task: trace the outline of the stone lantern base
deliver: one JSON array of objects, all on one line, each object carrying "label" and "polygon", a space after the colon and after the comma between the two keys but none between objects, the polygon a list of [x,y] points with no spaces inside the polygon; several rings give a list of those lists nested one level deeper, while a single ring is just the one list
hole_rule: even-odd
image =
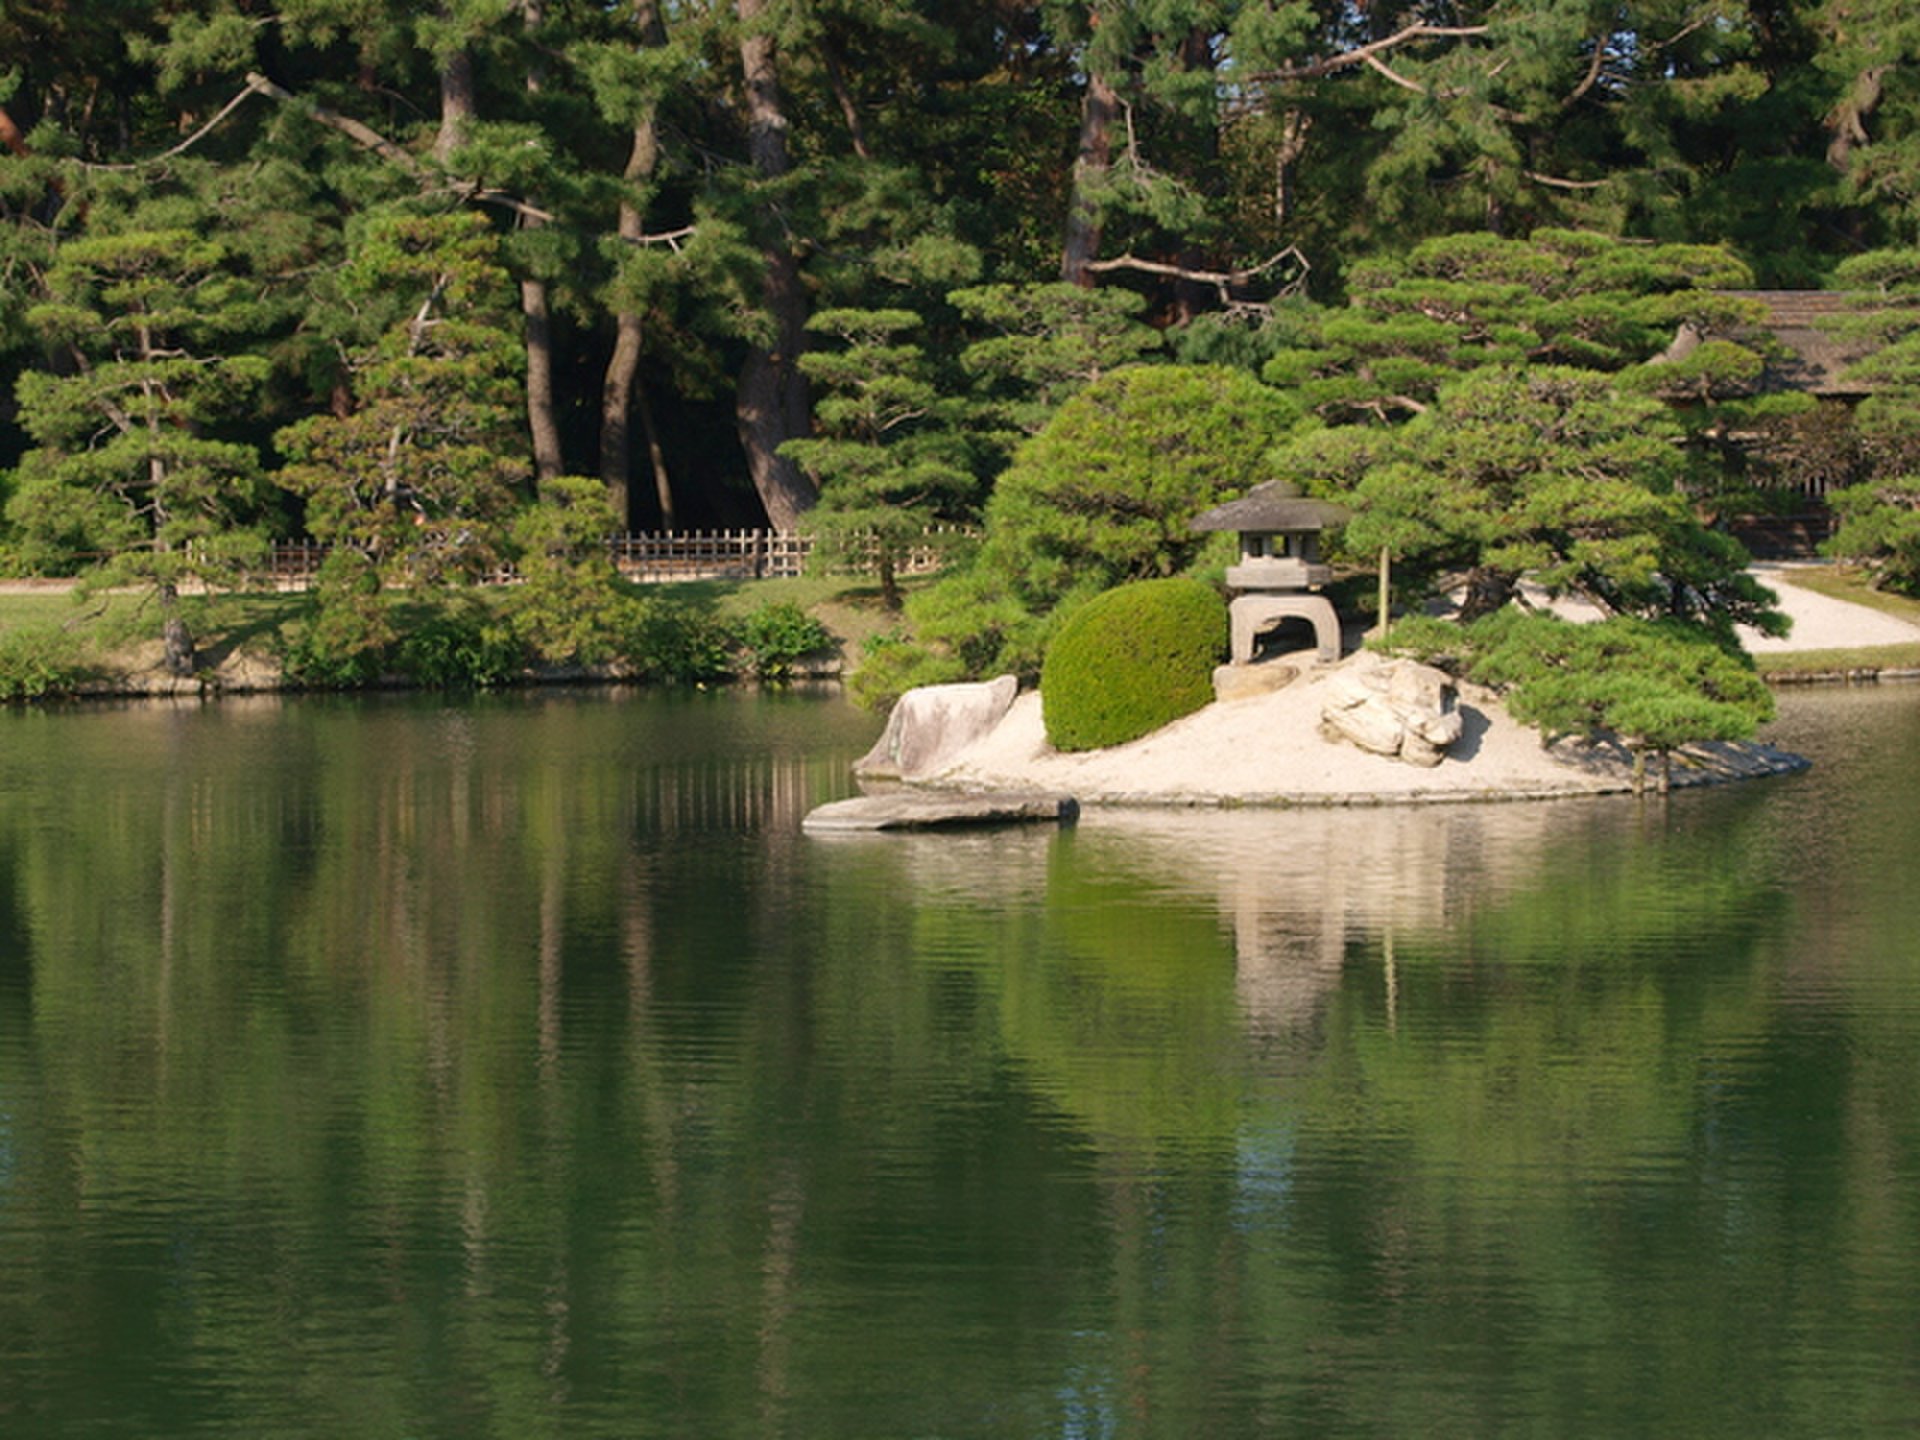
[{"label": "stone lantern base", "polygon": [[1251,593],[1241,595],[1230,602],[1231,659],[1236,665],[1252,662],[1257,636],[1284,618],[1304,618],[1312,624],[1317,642],[1317,659],[1322,663],[1335,663],[1342,657],[1342,642],[1340,625],[1332,603],[1323,596],[1312,594]]}]

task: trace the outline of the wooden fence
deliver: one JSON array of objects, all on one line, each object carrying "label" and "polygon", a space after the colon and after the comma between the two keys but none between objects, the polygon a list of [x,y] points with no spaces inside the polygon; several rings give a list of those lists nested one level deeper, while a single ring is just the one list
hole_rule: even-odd
[{"label": "wooden fence", "polygon": [[[627,534],[609,539],[615,566],[623,577],[637,584],[695,580],[784,578],[802,575],[813,543],[809,536],[794,532],[742,529]],[[271,553],[270,573],[277,588],[295,590],[309,586],[329,548],[312,540],[277,543]],[[938,533],[930,535],[927,544],[914,549],[900,568],[903,574],[927,573],[938,567],[941,559]],[[493,583],[512,583],[518,577],[508,569],[488,578]]]},{"label": "wooden fence", "polygon": [[610,542],[616,567],[625,578],[642,583],[698,579],[753,579],[793,577],[802,573],[812,546],[811,538],[797,533],[760,530],[716,530],[634,534],[614,537]]}]

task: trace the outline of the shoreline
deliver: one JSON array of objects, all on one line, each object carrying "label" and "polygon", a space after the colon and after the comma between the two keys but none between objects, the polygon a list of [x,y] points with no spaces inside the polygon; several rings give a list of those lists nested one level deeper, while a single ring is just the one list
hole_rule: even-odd
[{"label": "shoreline", "polygon": [[[1138,740],[1097,751],[1064,753],[1047,745],[1038,692],[1022,693],[991,731],[904,785],[909,791],[960,794],[1048,793],[1069,796],[1084,808],[1234,809],[1347,808],[1411,804],[1499,803],[1660,790],[1659,757],[1650,757],[1636,786],[1633,756],[1623,744],[1569,739],[1543,746],[1539,732],[1512,719],[1496,696],[1478,687],[1462,686],[1457,707],[1466,723],[1461,740],[1432,768],[1415,765],[1322,737],[1319,721],[1324,684],[1341,666],[1317,667],[1277,691],[1254,697],[1213,703]],[[1669,788],[1675,790],[1795,773],[1810,768],[1807,758],[1758,741],[1698,743],[1673,752]]]},{"label": "shoreline", "polygon": [[[242,651],[229,651],[189,676],[171,676],[159,665],[157,640],[120,653],[121,664],[64,689],[8,702],[18,704],[99,700],[178,699],[209,700],[228,695],[293,694],[383,694],[437,688],[398,678],[355,687],[312,686],[286,682],[273,658]],[[1793,632],[1784,640],[1745,634],[1747,649],[1758,658],[1789,652],[1849,649],[1920,641],[1920,628],[1865,606],[1833,599],[1793,584],[1791,577],[1799,563],[1756,563],[1755,573],[1779,594],[1781,606],[1794,620]],[[1774,689],[1795,690],[1820,686],[1844,687],[1920,681],[1920,668],[1902,656],[1904,663],[1817,670],[1760,669],[1760,677]],[[556,685],[612,686],[653,683],[608,667],[572,666],[518,675],[488,689],[533,689]],[[810,683],[843,682],[848,677],[845,659],[837,654],[815,665],[794,668],[791,679]],[[48,594],[72,589],[71,579],[0,579],[0,594]],[[763,683],[749,678],[715,682],[733,685]]]}]

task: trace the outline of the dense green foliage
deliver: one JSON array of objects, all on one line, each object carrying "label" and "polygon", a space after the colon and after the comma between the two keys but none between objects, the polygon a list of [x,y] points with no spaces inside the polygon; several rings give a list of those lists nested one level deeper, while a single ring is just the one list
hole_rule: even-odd
[{"label": "dense green foliage", "polygon": [[1175,575],[1198,562],[1211,537],[1190,530],[1192,517],[1267,477],[1268,453],[1297,420],[1298,409],[1288,396],[1227,367],[1133,365],[1100,378],[1063,405],[1044,429],[1021,447],[987,503],[983,544],[965,568],[917,598],[908,611],[924,639],[958,657],[970,674],[1002,669],[1034,674],[1053,626],[1078,603],[1118,583]]},{"label": "dense green foliage", "polygon": [[72,691],[90,671],[81,646],[65,631],[52,625],[11,630],[0,635],[0,701],[31,700]]},{"label": "dense green foliage", "polygon": [[760,606],[741,620],[738,627],[739,643],[748,658],[747,667],[755,677],[765,680],[782,680],[790,677],[798,663],[810,656],[817,656],[833,648],[833,638],[822,622],[791,601],[775,601]]},{"label": "dense green foliage", "polygon": [[1063,752],[1099,748],[1134,740],[1206,705],[1213,697],[1211,673],[1226,654],[1227,608],[1213,587],[1189,578],[1176,577],[1121,585],[1089,601],[1070,616],[1048,646],[1041,676],[1043,716],[1048,741]]},{"label": "dense green foliage", "polygon": [[[1104,586],[1204,564],[1183,526],[1190,512],[1276,472],[1266,453],[1299,422],[1315,428],[1282,457],[1309,487],[1367,501],[1349,551],[1393,558],[1406,591],[1467,569],[1477,610],[1497,608],[1522,572],[1637,616],[1764,620],[1763,598],[1735,580],[1741,556],[1701,521],[1753,508],[1752,483],[1845,460],[1844,481],[1881,486],[1918,472],[1905,394],[1920,171],[1920,30],[1893,0],[1801,0],[1771,8],[1642,0],[1608,10],[1496,0],[1446,12],[1396,0],[1368,7],[1104,0],[962,3],[444,4],[116,0],[109,7],[13,6],[1,17],[0,300],[0,565],[146,584],[169,612],[169,660],[193,667],[179,586],[244,584],[266,539],[311,537],[334,543],[313,635],[350,668],[399,644],[383,592],[455,586],[543,549],[565,476],[601,486],[609,528],[810,523],[823,564],[871,572],[890,604],[930,522],[981,530],[977,554],[912,606],[888,674],[1031,672],[1058,617]],[[1874,297],[1882,399],[1822,440],[1802,400],[1760,396],[1750,287],[1828,281]],[[633,630],[606,577],[573,562],[509,624],[517,644],[591,663]],[[1547,415],[1512,388],[1523,371],[1577,396]],[[1886,551],[1886,513],[1848,540]]]},{"label": "dense green foliage", "polygon": [[1826,546],[1829,554],[1868,563],[1877,583],[1906,594],[1920,594],[1920,477],[1898,476],[1879,481],[1866,482],[1834,492],[1828,497],[1841,522]]},{"label": "dense green foliage", "polygon": [[1920,251],[1901,249],[1845,261],[1836,277],[1857,295],[1855,312],[1835,323],[1842,336],[1868,342],[1874,349],[1856,370],[1877,387],[1859,406],[1856,424],[1844,438],[1852,444],[1838,475],[1854,482],[1831,491],[1828,499],[1840,522],[1827,547],[1829,554],[1866,563],[1880,585],[1909,594],[1920,594]]},{"label": "dense green foliage", "polygon": [[1697,620],[1727,634],[1736,621],[1778,627],[1766,592],[1744,572],[1748,557],[1735,541],[1703,524],[1683,481],[1682,427],[1659,401],[1623,392],[1601,373],[1548,366],[1493,366],[1471,371],[1442,387],[1435,404],[1398,429],[1351,426],[1312,432],[1281,454],[1280,469],[1355,510],[1345,541],[1359,557],[1387,549],[1410,576],[1426,582],[1453,571],[1466,576],[1466,619],[1495,611],[1513,597],[1524,576],[1554,595],[1578,594],[1621,614]]},{"label": "dense green foliage", "polygon": [[821,499],[808,518],[816,565],[876,575],[888,608],[900,608],[899,570],[939,524],[964,519],[974,483],[954,403],[938,394],[923,347],[906,338],[921,325],[910,310],[835,310],[814,315],[808,328],[841,342],[834,350],[815,350],[801,357],[802,370],[825,392],[815,408],[820,436],[787,441],[781,448],[820,484]]},{"label": "dense green foliage", "polygon": [[353,689],[389,683],[465,689],[592,674],[662,683],[696,684],[738,678],[778,681],[791,678],[805,661],[828,658],[836,642],[824,625],[791,601],[769,601],[734,619],[684,597],[641,594],[621,585],[588,595],[562,626],[545,604],[553,592],[534,583],[493,592],[453,591],[427,599],[376,597],[364,609],[346,610],[318,596],[308,614],[284,627],[277,655],[291,683],[317,689]]}]

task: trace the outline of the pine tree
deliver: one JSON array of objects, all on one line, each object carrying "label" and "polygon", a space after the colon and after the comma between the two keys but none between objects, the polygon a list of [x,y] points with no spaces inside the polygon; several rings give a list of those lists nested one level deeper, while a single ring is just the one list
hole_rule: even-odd
[{"label": "pine tree", "polygon": [[220,241],[184,228],[141,228],[135,215],[121,229],[112,210],[95,211],[93,232],[63,244],[45,278],[45,299],[27,310],[26,320],[61,360],[60,368],[28,371],[17,388],[21,419],[35,446],[22,460],[8,512],[30,564],[45,569],[95,561],[94,578],[106,583],[145,582],[160,602],[168,670],[183,675],[194,669],[194,642],[178,603],[183,583],[236,584],[258,554],[261,537],[252,524],[260,491],[260,458],[254,447],[219,434],[245,407],[266,376],[267,363],[243,348],[259,319],[255,289],[235,272]]},{"label": "pine tree", "polygon": [[906,310],[833,310],[816,313],[808,328],[838,341],[838,349],[811,349],[800,361],[809,378],[824,392],[815,409],[820,435],[786,442],[783,451],[813,477],[822,494],[806,525],[819,541],[815,554],[827,565],[876,575],[888,609],[900,608],[899,571],[912,550],[929,542],[929,533],[940,520],[955,518],[974,487],[953,403],[942,399],[931,379],[924,350],[907,338],[921,326],[919,316]]},{"label": "pine tree", "polygon": [[371,220],[340,280],[339,300],[366,333],[341,339],[349,380],[344,413],[310,417],[282,430],[278,442],[290,458],[280,480],[304,500],[310,533],[332,547],[322,598],[359,607],[369,643],[379,638],[379,620],[369,600],[388,585],[427,585],[476,579],[499,563],[507,514],[530,481],[530,459],[515,411],[522,350],[509,322],[512,295],[490,231],[479,215],[457,212],[443,215],[385,214]]}]

